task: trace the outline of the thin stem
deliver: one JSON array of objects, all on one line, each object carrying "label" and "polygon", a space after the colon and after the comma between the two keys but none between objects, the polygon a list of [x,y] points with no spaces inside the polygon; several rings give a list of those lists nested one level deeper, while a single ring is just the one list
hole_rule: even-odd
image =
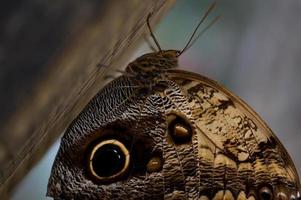
[{"label": "thin stem", "polygon": [[149,20],[151,16],[151,13],[150,13],[147,18],[147,25],[150,32],[151,36],[155,43],[158,48],[159,51],[163,51],[162,50],[155,36],[154,35],[152,30],[150,24]]},{"label": "thin stem", "polygon": [[200,26],[204,21],[215,6],[216,4],[216,2],[214,2],[214,4],[213,2],[207,10],[203,17],[201,19],[197,26],[193,32],[190,38],[184,48],[180,51],[179,55],[180,55],[187,49],[191,42],[198,29]]},{"label": "thin stem", "polygon": [[211,23],[207,25],[195,38],[185,50],[187,50],[194,44],[197,39],[201,36],[214,24],[215,24],[215,22],[219,20],[221,16],[217,16],[210,22]]}]

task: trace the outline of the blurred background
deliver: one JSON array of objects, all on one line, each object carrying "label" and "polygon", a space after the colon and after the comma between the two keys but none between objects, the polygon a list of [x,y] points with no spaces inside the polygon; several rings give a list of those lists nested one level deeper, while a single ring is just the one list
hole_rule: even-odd
[{"label": "blurred background", "polygon": [[[187,51],[180,58],[180,68],[199,73],[217,81],[235,93],[248,103],[267,123],[283,143],[293,159],[300,175],[301,169],[301,104],[301,77],[301,26],[300,22],[301,12],[301,1],[291,0],[255,0],[251,1],[243,0],[225,0],[217,2],[217,6],[207,19],[205,24],[211,21],[214,16],[221,15],[221,19],[211,28]],[[182,49],[185,45],[199,20],[212,1],[206,0],[189,0],[183,1],[179,0],[166,15],[155,29],[155,34],[160,44],[163,49]],[[30,172],[18,186],[13,193],[12,200],[35,199],[47,199],[45,196],[48,179],[53,161],[59,146],[58,140],[43,158]],[[150,51],[148,47],[144,42],[128,61]]]}]

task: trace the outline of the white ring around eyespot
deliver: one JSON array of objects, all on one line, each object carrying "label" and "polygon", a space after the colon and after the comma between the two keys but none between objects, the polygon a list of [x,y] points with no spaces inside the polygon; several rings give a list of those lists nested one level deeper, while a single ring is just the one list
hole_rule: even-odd
[{"label": "white ring around eyespot", "polygon": [[[122,143],[115,139],[110,139],[101,142],[94,147],[89,157],[89,170],[94,177],[101,181],[109,181],[121,176],[126,173],[129,166],[130,160],[130,156],[129,152],[125,146]],[[123,168],[117,173],[111,176],[107,177],[102,177],[97,175],[94,170],[93,167],[92,161],[95,153],[99,148],[108,144],[112,144],[118,146],[125,156],[125,162]]]}]

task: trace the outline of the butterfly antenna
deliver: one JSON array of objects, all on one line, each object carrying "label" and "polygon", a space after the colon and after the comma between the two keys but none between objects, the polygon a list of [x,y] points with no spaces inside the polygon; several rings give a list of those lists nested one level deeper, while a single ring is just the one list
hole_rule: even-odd
[{"label": "butterfly antenna", "polygon": [[153,45],[150,40],[149,37],[148,38],[145,34],[144,36],[144,39],[146,42],[149,48],[154,52],[158,51],[157,50]]},{"label": "butterfly antenna", "polygon": [[155,43],[158,48],[159,51],[163,51],[162,50],[154,34],[153,33],[153,32],[151,28],[149,20],[151,16],[151,13],[149,13],[147,19],[147,25],[150,32],[151,36]]},{"label": "butterfly antenna", "polygon": [[[192,34],[190,38],[185,46],[180,52],[178,55],[179,56],[185,51],[189,48],[192,41],[192,39],[194,43],[195,40],[193,40],[194,37],[197,32],[197,30],[198,30],[200,26],[208,16],[213,9],[216,5],[216,2],[215,2],[213,3],[212,3],[203,16],[195,29]],[[214,18],[217,19],[212,21],[214,22],[210,23],[211,25],[204,29],[202,32],[206,32],[204,31],[206,30],[219,18]],[[198,35],[197,39],[199,37]]]},{"label": "butterfly antenna", "polygon": [[203,35],[208,29],[212,27],[212,25],[216,23],[220,18],[222,16],[217,16],[210,22],[211,23],[207,25],[195,38],[185,50],[185,51],[188,50],[192,45],[193,47],[193,44],[197,41],[199,37]]}]

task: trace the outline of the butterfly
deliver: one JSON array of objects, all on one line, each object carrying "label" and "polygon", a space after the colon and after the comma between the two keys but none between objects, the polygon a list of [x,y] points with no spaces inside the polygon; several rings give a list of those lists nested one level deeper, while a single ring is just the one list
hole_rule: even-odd
[{"label": "butterfly", "polygon": [[62,138],[59,150],[54,163],[48,185],[47,195],[57,199],[193,199],[205,200],[209,199],[250,200],[254,199],[267,200],[275,199],[280,200],[289,200],[300,199],[300,181],[295,167],[288,153],[275,135],[259,116],[244,102],[228,90],[214,81],[198,74],[177,69],[179,56],[193,44],[193,38],[199,26],[216,4],[212,4],[200,22],[189,41],[182,51],[174,50],[162,50],[151,30],[148,17],[147,23],[158,50],[141,56],[128,65],[123,75],[113,80],[107,85],[93,98],[79,115],[70,125]]}]

